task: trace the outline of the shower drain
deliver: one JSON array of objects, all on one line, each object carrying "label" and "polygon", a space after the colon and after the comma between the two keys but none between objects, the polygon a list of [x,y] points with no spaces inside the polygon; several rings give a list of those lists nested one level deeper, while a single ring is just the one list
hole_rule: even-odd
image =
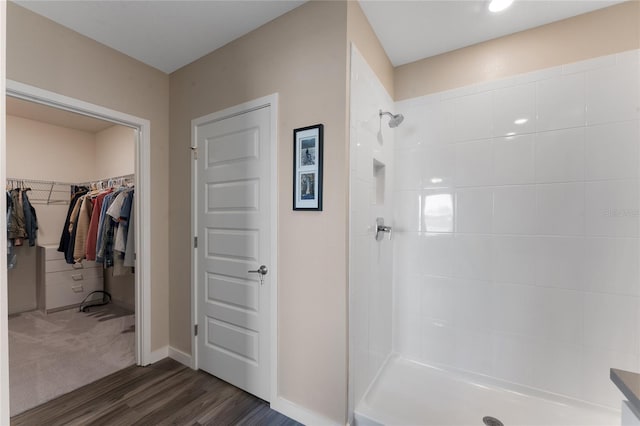
[{"label": "shower drain", "polygon": [[485,425],[488,426],[504,426],[502,422],[496,418],[489,416],[484,416],[482,420]]}]

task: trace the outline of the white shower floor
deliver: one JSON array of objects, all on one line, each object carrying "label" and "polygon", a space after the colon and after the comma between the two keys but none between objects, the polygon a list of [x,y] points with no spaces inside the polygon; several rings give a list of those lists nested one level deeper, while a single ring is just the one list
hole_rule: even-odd
[{"label": "white shower floor", "polygon": [[594,425],[619,426],[621,412],[533,390],[510,390],[499,386],[489,378],[439,369],[400,358],[392,358],[386,364],[367,394],[356,408],[355,417],[356,426],[371,425],[431,425],[436,426],[483,425],[482,417],[491,416],[498,419],[506,426],[524,425],[547,426],[590,426]]}]

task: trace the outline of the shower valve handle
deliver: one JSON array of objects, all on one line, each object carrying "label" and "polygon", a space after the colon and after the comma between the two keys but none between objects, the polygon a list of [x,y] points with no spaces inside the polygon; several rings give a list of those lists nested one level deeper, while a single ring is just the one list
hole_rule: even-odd
[{"label": "shower valve handle", "polygon": [[392,227],[384,225],[384,219],[382,218],[377,218],[376,221],[376,230],[375,239],[380,242],[383,238],[384,233],[388,233],[389,241],[391,238]]}]

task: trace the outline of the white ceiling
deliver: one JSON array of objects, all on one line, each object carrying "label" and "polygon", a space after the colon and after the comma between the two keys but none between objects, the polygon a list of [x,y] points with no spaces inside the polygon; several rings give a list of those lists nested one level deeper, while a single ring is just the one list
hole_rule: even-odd
[{"label": "white ceiling", "polygon": [[515,0],[511,7],[499,13],[492,13],[488,11],[489,0],[394,1],[360,0],[360,4],[394,66],[400,65],[453,50],[574,16],[622,2],[617,0]]},{"label": "white ceiling", "polygon": [[114,123],[101,120],[36,103],[6,96],[6,114],[59,126],[92,133],[97,133],[107,128],[114,126]]},{"label": "white ceiling", "polygon": [[305,1],[283,0],[224,1],[216,0],[201,1],[183,0],[179,1],[119,0],[80,1],[75,0],[16,0],[17,4],[136,59],[166,73],[170,73],[221,47],[302,4]]},{"label": "white ceiling", "polygon": [[[305,2],[300,0],[257,0],[151,1],[127,0],[69,1],[15,0],[20,5],[160,70],[170,73],[289,11]],[[576,15],[621,2],[620,0],[516,0],[512,7],[495,15],[487,11],[488,0],[360,0],[363,9],[393,64],[399,65]]]}]

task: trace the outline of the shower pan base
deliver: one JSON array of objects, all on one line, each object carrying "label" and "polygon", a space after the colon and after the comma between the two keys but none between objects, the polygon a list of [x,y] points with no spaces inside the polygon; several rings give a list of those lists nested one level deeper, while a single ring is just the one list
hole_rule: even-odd
[{"label": "shower pan base", "polygon": [[355,426],[402,425],[446,426],[473,425],[483,425],[483,418],[495,418],[505,425],[586,426],[620,426],[620,412],[615,410],[499,381],[486,377],[433,367],[393,356],[383,367],[376,380],[355,410]]}]

